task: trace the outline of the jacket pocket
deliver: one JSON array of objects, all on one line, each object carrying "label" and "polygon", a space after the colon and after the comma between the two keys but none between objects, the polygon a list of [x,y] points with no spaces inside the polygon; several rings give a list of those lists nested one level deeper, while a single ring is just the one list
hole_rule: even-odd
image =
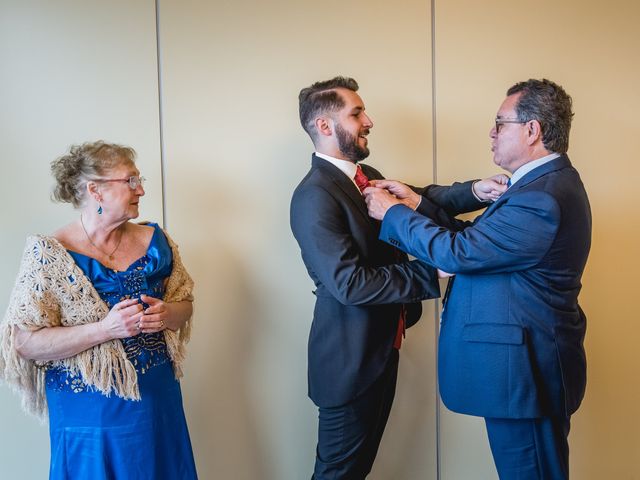
[{"label": "jacket pocket", "polygon": [[463,340],[468,342],[489,343],[520,345],[524,343],[524,330],[520,325],[492,323],[472,323],[464,326],[462,334]]}]

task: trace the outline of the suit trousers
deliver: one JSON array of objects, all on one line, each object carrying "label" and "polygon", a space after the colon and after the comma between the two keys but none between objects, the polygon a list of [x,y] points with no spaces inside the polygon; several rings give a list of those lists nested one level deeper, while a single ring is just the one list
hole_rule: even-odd
[{"label": "suit trousers", "polygon": [[319,417],[318,440],[313,480],[363,480],[371,470],[389,415],[395,394],[398,368],[399,351],[393,349],[384,372],[369,389],[348,404],[337,407],[319,408]]},{"label": "suit trousers", "polygon": [[500,480],[567,480],[569,476],[569,458],[568,437],[570,426],[570,418],[560,417],[543,417],[530,419],[507,419],[485,418],[486,427],[493,456]]}]

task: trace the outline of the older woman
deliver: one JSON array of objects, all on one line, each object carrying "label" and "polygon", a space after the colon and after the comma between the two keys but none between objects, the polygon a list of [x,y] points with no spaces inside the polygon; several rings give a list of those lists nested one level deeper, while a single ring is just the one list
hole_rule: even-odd
[{"label": "older woman", "polygon": [[131,148],[100,142],[72,146],[68,154],[52,162],[52,170],[57,182],[53,196],[59,201],[72,203],[79,211],[79,218],[50,236],[38,235],[28,238],[20,270],[0,332],[0,376],[23,394],[23,408],[43,418],[48,410],[51,445],[50,479],[192,479],[197,477],[183,408],[179,381],[192,311],[192,280],[182,264],[176,245],[157,224],[136,224],[144,180],[135,165],[135,153]]}]

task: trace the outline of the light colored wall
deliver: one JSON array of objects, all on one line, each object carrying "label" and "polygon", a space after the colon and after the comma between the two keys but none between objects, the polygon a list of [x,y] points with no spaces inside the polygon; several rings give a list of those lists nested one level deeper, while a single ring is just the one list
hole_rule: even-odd
[{"label": "light colored wall", "polygon": [[[302,87],[337,74],[351,75],[361,81],[361,93],[375,124],[370,137],[371,163],[389,175],[428,181],[432,172],[430,133],[429,9],[420,1],[409,1],[400,10],[383,3],[330,1],[314,8],[299,2],[283,0],[265,3],[243,1],[225,4],[193,1],[161,3],[160,23],[166,128],[168,225],[179,241],[196,281],[196,312],[197,334],[192,343],[187,368],[185,403],[202,478],[255,478],[294,479],[310,477],[315,453],[317,412],[306,395],[306,347],[315,296],[289,228],[289,201],[293,190],[309,168],[312,144],[298,123],[297,94]],[[433,364],[433,305],[422,324],[412,334],[404,353],[397,407],[372,478],[385,479],[398,475],[418,477],[435,466],[435,378]],[[396,72],[409,73],[402,86],[395,85]],[[389,18],[394,18],[393,35],[389,35]]]},{"label": "light colored wall", "polygon": [[[65,0],[56,2],[40,1],[0,0],[0,144],[1,148],[0,207],[2,222],[0,237],[0,312],[4,313],[19,264],[26,235],[33,233],[50,233],[77,216],[70,206],[51,203],[50,198],[52,183],[48,164],[74,143],[100,139],[133,145],[139,154],[138,166],[149,179],[140,217],[161,220],[162,204],[160,177],[158,111],[156,79],[155,16],[152,2],[136,3],[120,0],[103,3]],[[49,456],[48,429],[21,413],[18,399],[4,385],[0,390],[0,479],[47,479]]]},{"label": "light colored wall", "polygon": [[[640,8],[634,1],[588,2],[577,0],[543,0],[531,5],[502,0],[479,2],[471,0],[450,0],[435,3],[436,52],[437,166],[438,181],[448,182],[467,175],[478,176],[494,170],[488,134],[496,112],[510,85],[523,79],[547,77],[563,85],[573,98],[575,115],[568,156],[580,172],[590,198],[593,216],[593,244],[579,300],[588,317],[586,344],[588,363],[587,393],[581,409],[573,416],[570,440],[572,477],[583,480],[640,479],[640,406],[639,365],[636,346],[640,333],[635,299],[640,262],[635,252],[640,240],[640,220],[635,203],[638,180],[637,153],[632,139],[638,136],[637,113],[640,109],[638,52]],[[493,479],[497,477],[489,453],[483,421],[453,414],[442,409],[442,479]]]},{"label": "light colored wall", "polygon": [[[288,0],[269,2],[187,2],[159,2],[166,168],[166,222],[196,280],[196,325],[183,380],[185,405],[201,478],[294,479],[310,477],[315,443],[316,411],[306,396],[306,340],[311,319],[312,289],[288,226],[288,203],[292,190],[308,168],[311,146],[298,124],[296,94],[301,87],[338,73],[355,76],[375,125],[370,138],[371,163],[387,175],[420,184],[430,182],[433,171],[431,125],[431,14],[428,2],[411,0],[400,7],[384,2],[325,2],[321,7]],[[440,182],[477,177],[497,171],[491,162],[487,132],[508,85],[525,78],[547,76],[563,84],[574,98],[576,114],[570,154],[590,193],[594,218],[594,242],[580,300],[590,320],[587,340],[589,383],[584,405],[574,418],[571,437],[573,477],[587,480],[605,478],[635,479],[640,468],[638,360],[634,353],[638,330],[633,298],[638,260],[632,253],[640,238],[640,223],[634,207],[635,157],[630,140],[638,131],[634,117],[640,108],[637,21],[640,8],[630,0],[604,3],[542,0],[535,7],[499,0],[478,4],[470,0],[435,1],[437,175]],[[70,208],[50,203],[49,162],[73,143],[97,137],[132,145],[138,150],[140,169],[150,179],[140,218],[162,220],[162,200],[154,2],[51,2],[0,0],[0,138],[3,176],[0,199],[3,227],[0,237],[0,310],[4,311],[26,234],[51,231],[75,216]],[[434,346],[434,303],[425,301],[425,315],[403,347],[398,395],[371,480],[423,480],[436,478]],[[18,401],[6,388],[0,388],[0,478],[45,479],[49,454],[46,428],[20,413]],[[447,480],[496,478],[481,421],[441,410],[441,474]]]}]

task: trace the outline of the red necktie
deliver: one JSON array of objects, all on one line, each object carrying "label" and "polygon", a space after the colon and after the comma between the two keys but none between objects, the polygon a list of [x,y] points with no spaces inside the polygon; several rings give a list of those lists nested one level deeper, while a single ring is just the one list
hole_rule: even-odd
[{"label": "red necktie", "polygon": [[[401,309],[395,337],[393,347],[397,349],[400,349],[405,330],[405,306],[401,304]],[[354,179],[356,184],[362,193],[369,185],[369,180],[362,170],[361,166],[357,165],[356,173]]]},{"label": "red necktie", "polygon": [[402,340],[404,336],[405,330],[405,317],[406,311],[404,305],[401,305],[401,310],[397,328],[396,335],[394,342],[393,347],[399,350],[401,348]]},{"label": "red necktie", "polygon": [[[394,341],[393,347],[399,350],[401,346],[404,335],[405,337],[406,323],[406,307],[402,303],[399,317],[396,334]],[[403,260],[402,254],[398,249],[395,251],[397,263],[401,263]]]},{"label": "red necktie", "polygon": [[354,179],[355,182],[359,189],[360,189],[361,193],[369,186],[369,181],[368,177],[364,174],[360,165],[357,165],[356,173]]}]

